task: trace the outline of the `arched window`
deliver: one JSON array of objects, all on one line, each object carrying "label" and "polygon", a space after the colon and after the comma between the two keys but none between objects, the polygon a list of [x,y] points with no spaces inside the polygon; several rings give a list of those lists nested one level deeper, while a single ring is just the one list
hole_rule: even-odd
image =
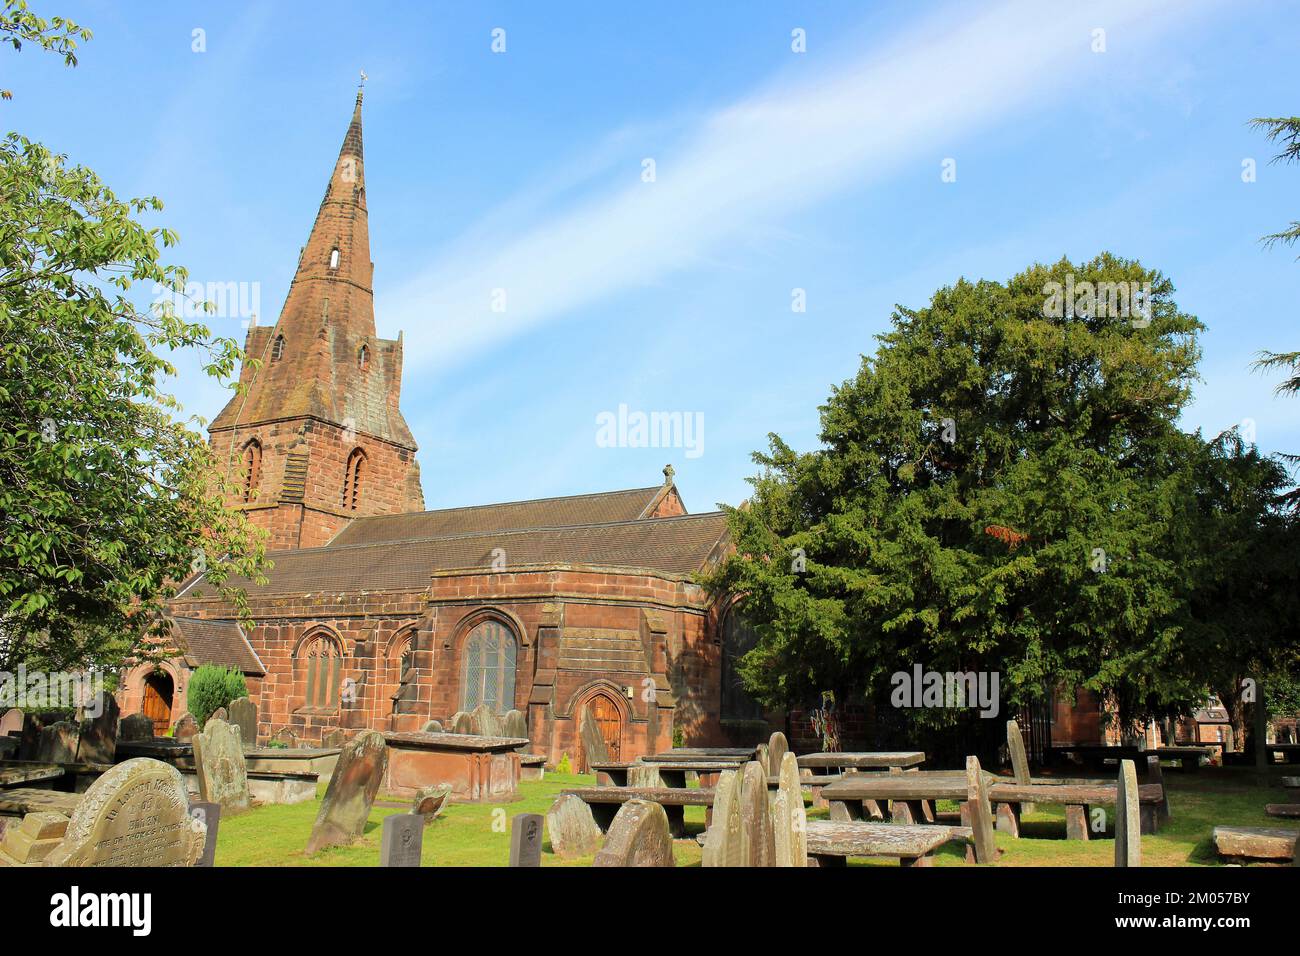
[{"label": "arched window", "polygon": [[722,628],[721,707],[721,719],[758,720],[763,718],[763,708],[744,687],[738,669],[738,661],[757,644],[757,634],[736,606],[727,612]]},{"label": "arched window", "polygon": [[261,446],[257,439],[252,439],[245,445],[243,455],[243,469],[242,474],[243,480],[242,497],[244,502],[251,502],[256,495],[260,484],[262,451]]},{"label": "arched window", "polygon": [[331,250],[329,261],[329,269],[332,271],[337,270],[339,265],[340,257],[339,249],[336,247]]},{"label": "arched window", "polygon": [[283,354],[285,346],[285,341],[283,335],[277,335],[273,343],[271,353],[272,361],[279,361]]},{"label": "arched window", "polygon": [[364,451],[358,447],[352,451],[347,460],[341,499],[341,506],[343,510],[356,510],[360,499],[360,490],[364,465],[366,458]]},{"label": "arched window", "polygon": [[514,707],[515,676],[517,649],[517,641],[512,632],[499,621],[487,620],[475,626],[463,644],[464,676],[461,709],[468,712],[485,703],[494,713],[504,713]]},{"label": "arched window", "polygon": [[369,351],[367,346],[363,344],[360,348],[358,354],[358,366],[360,370],[365,370],[368,364],[369,356]]},{"label": "arched window", "polygon": [[305,706],[312,708],[334,708],[338,705],[341,676],[342,654],[337,644],[330,635],[320,634],[308,640],[300,652],[301,673],[305,681]]}]

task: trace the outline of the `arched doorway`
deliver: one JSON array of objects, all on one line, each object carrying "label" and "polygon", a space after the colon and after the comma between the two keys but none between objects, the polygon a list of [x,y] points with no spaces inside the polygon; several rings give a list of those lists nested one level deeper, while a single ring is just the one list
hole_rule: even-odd
[{"label": "arched doorway", "polygon": [[164,671],[157,671],[145,677],[142,712],[153,721],[153,732],[156,737],[164,736],[171,725],[171,714],[174,691],[174,683],[172,677]]},{"label": "arched doorway", "polygon": [[[621,761],[621,731],[622,723],[619,711],[612,699],[604,694],[598,693],[591,698],[585,706],[592,716],[605,743],[611,761]],[[590,760],[586,761],[589,767]]]}]

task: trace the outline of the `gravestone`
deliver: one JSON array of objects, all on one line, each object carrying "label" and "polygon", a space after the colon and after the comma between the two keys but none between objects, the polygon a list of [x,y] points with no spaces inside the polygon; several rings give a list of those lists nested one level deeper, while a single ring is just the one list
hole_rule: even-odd
[{"label": "gravestone", "polygon": [[16,732],[21,735],[24,718],[24,713],[21,709],[14,707],[6,711],[0,718],[0,737],[4,737]]},{"label": "gravestone", "polygon": [[546,828],[553,851],[559,856],[567,859],[589,855],[600,847],[603,835],[587,803],[574,794],[562,794],[551,806],[546,815]]},{"label": "gravestone", "polygon": [[1169,808],[1168,793],[1163,778],[1163,772],[1158,755],[1149,755],[1147,759],[1147,779],[1149,783],[1159,784],[1161,788],[1161,801],[1156,810],[1160,821],[1168,820],[1171,816]]},{"label": "gravestone", "polygon": [[176,723],[173,728],[173,739],[181,741],[190,741],[198,731],[198,727],[196,719],[190,713],[185,713]]},{"label": "gravestone", "polygon": [[79,730],[76,724],[66,721],[59,721],[42,727],[36,751],[36,761],[53,763],[75,763],[79,737]]},{"label": "gravestone", "polygon": [[123,741],[146,740],[153,739],[154,733],[152,719],[141,713],[136,713],[121,719],[119,726],[118,739]]},{"label": "gravestone", "polygon": [[1115,853],[1114,866],[1119,867],[1140,867],[1141,863],[1139,793],[1134,760],[1121,760],[1117,786],[1115,831]]},{"label": "gravestone", "polygon": [[472,733],[482,736],[493,737],[498,737],[502,736],[500,720],[494,712],[485,704],[479,704],[470,715],[473,728]]},{"label": "gravestone", "polygon": [[225,722],[229,722],[229,717],[227,709],[224,707],[218,707],[209,717],[205,725],[215,719]]},{"label": "gravestone", "polygon": [[[509,738],[519,738],[528,740],[529,736],[526,718],[521,711],[511,709],[505,714],[502,720],[501,726],[502,736]],[[523,744],[515,749],[519,752],[527,751],[529,744]]]},{"label": "gravestone", "polygon": [[417,791],[410,813],[422,816],[426,826],[432,823],[445,807],[449,800],[453,789],[450,784],[440,784]]},{"label": "gravestone", "polygon": [[509,867],[540,867],[541,861],[544,817],[539,814],[516,814],[512,820]]},{"label": "gravestone", "polygon": [[47,865],[58,866],[156,867],[161,866],[193,866],[203,851],[206,835],[204,824],[190,817],[184,781],[177,768],[149,758],[134,758],[118,764],[97,778],[81,799],[70,820],[62,843],[48,856]]},{"label": "gravestone", "polygon": [[627,768],[627,785],[631,787],[647,787],[660,788],[665,786],[658,767],[647,765],[633,765]]},{"label": "gravestone", "polygon": [[[1006,729],[1009,754],[1015,779],[1020,785],[1030,785],[1032,781],[1022,734],[1017,721],[1013,719],[1008,721]],[[1020,809],[1022,813],[1033,812],[1034,807],[1032,803],[1021,802]]]},{"label": "gravestone", "polygon": [[473,719],[469,713],[462,711],[458,711],[452,717],[450,721],[450,733],[469,735],[474,733]]},{"label": "gravestone", "polygon": [[421,732],[426,733],[443,733],[443,726],[441,722],[437,720],[428,720],[421,729]]},{"label": "gravestone", "polygon": [[597,867],[674,867],[675,863],[668,819],[665,811],[661,805],[649,801],[633,800],[622,804],[611,825],[604,846],[596,853],[592,866]]},{"label": "gravestone", "polygon": [[586,762],[588,769],[591,764],[609,762],[610,758],[604,738],[589,706],[584,708],[580,723],[580,735]]},{"label": "gravestone", "polygon": [[258,721],[256,705],[247,696],[233,700],[229,708],[230,722],[239,728],[242,748],[246,750],[255,748],[257,743],[257,731]]},{"label": "gravestone", "polygon": [[756,748],[755,756],[753,759],[759,763],[765,773],[771,775],[771,764],[769,758],[768,745],[765,743],[760,743]]},{"label": "gravestone", "polygon": [[991,806],[986,783],[977,757],[971,755],[966,758],[967,802],[971,827],[973,832],[975,862],[983,864],[996,862],[997,852]]},{"label": "gravestone", "polygon": [[51,724],[57,721],[57,716],[41,712],[26,712],[24,716],[17,759],[24,760],[37,760],[40,748],[42,731],[47,723]]},{"label": "gravestone", "polygon": [[712,821],[706,833],[702,865],[708,867],[731,867],[741,865],[741,808],[740,793],[741,775],[732,769],[721,772],[716,785]]},{"label": "gravestone", "polygon": [[381,865],[385,867],[419,867],[421,863],[423,832],[425,821],[420,815],[395,813],[386,817],[383,822],[381,845]]},{"label": "gravestone", "polygon": [[33,865],[43,862],[58,846],[64,837],[69,820],[63,814],[52,811],[33,811],[26,814],[19,824],[11,824],[3,831],[3,838],[0,842],[0,865]]},{"label": "gravestone", "polygon": [[250,806],[246,764],[241,744],[239,728],[215,717],[208,720],[203,730],[193,737],[193,753],[201,801],[219,803],[227,815],[245,812]]},{"label": "gravestone", "polygon": [[780,774],[784,755],[789,751],[787,739],[783,732],[778,731],[772,734],[767,745],[767,768],[770,776],[775,776]]},{"label": "gravestone", "polygon": [[787,751],[783,756],[779,774],[779,784],[772,803],[772,810],[776,866],[804,868],[808,866],[806,816],[796,757]]},{"label": "gravestone", "polygon": [[76,762],[90,764],[113,764],[119,725],[119,707],[113,695],[106,691],[99,691],[88,705],[82,708],[79,714],[80,726]]},{"label": "gravestone", "polygon": [[346,734],[344,730],[340,728],[336,728],[322,736],[322,746],[327,749],[341,748],[346,742]]},{"label": "gravestone", "polygon": [[746,763],[741,771],[740,798],[741,833],[741,867],[769,867],[775,865],[775,839],[768,799],[767,774],[763,765],[757,760]]},{"label": "gravestone", "polygon": [[189,805],[190,816],[203,824],[206,829],[205,842],[198,860],[195,865],[201,867],[212,867],[214,864],[221,812],[221,804],[212,802],[196,802]]},{"label": "gravestone", "polygon": [[363,833],[371,808],[387,767],[388,750],[382,734],[374,731],[363,731],[343,747],[337,761],[306,847],[308,857],[328,846],[349,844]]}]

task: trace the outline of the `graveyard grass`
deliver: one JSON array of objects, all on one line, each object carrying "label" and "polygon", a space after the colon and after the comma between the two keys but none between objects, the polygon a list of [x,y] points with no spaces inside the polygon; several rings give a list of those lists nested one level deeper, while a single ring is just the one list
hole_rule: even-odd
[{"label": "graveyard grass", "polygon": [[[1160,833],[1141,837],[1143,866],[1220,865],[1210,838],[1215,825],[1276,826],[1287,823],[1265,816],[1263,804],[1282,800],[1280,789],[1260,786],[1250,772],[1205,767],[1191,775],[1168,769],[1165,774],[1173,818],[1162,825]],[[315,802],[261,807],[221,822],[215,861],[217,866],[378,866],[383,818],[406,809],[374,806],[363,838],[350,847],[330,848],[308,859],[303,852],[324,792],[322,783]],[[544,814],[563,788],[594,785],[594,776],[548,774],[543,781],[520,782],[520,799],[510,804],[453,804],[425,830],[423,861],[424,866],[504,866],[508,863],[510,818],[523,811]],[[1002,866],[1112,866],[1114,850],[1113,831],[1086,841],[1065,841],[1063,808],[1040,806],[1036,812],[1023,816],[1021,840],[997,834]],[[699,866],[702,850],[693,840],[676,840],[674,846],[677,866]],[[551,852],[548,835],[543,847],[542,866],[590,866],[591,856],[564,861]],[[936,865],[965,865],[961,846],[952,843],[937,851]],[[695,833],[704,831],[704,808],[686,808],[687,829]],[[851,865],[897,865],[891,860],[852,860]],[[380,792],[377,802],[389,801],[409,806],[409,800],[397,800]],[[810,819],[825,819],[827,811],[808,809]],[[940,811],[956,806],[940,804]]]}]

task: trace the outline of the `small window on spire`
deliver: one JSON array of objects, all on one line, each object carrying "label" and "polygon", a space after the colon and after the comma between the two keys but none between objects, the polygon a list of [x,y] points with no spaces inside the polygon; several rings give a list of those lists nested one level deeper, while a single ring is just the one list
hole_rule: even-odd
[{"label": "small window on spire", "polygon": [[358,365],[359,369],[364,370],[367,368],[369,357],[369,353],[368,346],[363,344],[360,348],[358,354]]},{"label": "small window on spire", "polygon": [[285,343],[283,335],[277,335],[273,344],[271,353],[272,361],[279,361],[282,357],[284,351]]},{"label": "small window on spire", "polygon": [[329,262],[329,269],[332,271],[337,270],[339,263],[340,255],[339,250],[336,246],[331,252]]}]

